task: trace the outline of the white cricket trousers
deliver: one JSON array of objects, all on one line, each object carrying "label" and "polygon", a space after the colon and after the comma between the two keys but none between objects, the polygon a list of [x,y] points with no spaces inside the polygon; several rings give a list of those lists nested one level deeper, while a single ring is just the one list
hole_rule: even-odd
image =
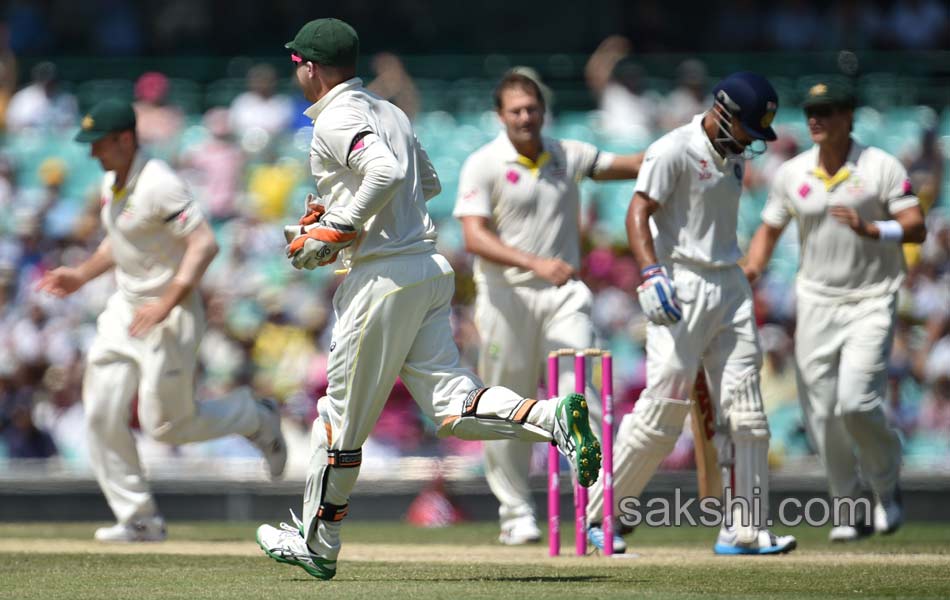
[{"label": "white cricket trousers", "polygon": [[[486,384],[505,386],[526,397],[536,396],[542,376],[547,377],[546,367],[548,352],[563,348],[584,349],[594,345],[594,334],[590,314],[593,294],[582,281],[572,280],[559,287],[546,283],[516,286],[500,281],[479,280],[475,308],[475,320],[481,339],[478,371]],[[499,516],[503,528],[507,521],[535,514],[535,506],[530,494],[529,473],[533,444],[516,439],[485,442],[485,468],[488,485],[499,502]],[[563,357],[560,362],[558,389],[561,396],[575,390],[574,357]],[[586,392],[594,428],[600,423],[601,403],[590,382],[594,368],[588,364]]]},{"label": "white cricket trousers", "polygon": [[[332,299],[336,320],[329,357],[327,395],[318,401],[319,418],[313,423],[311,467],[304,493],[303,526],[309,547],[321,557],[336,560],[341,547],[340,530],[359,471],[362,446],[375,425],[398,375],[424,414],[439,426],[439,436],[452,434],[465,439],[500,439],[513,436],[534,441],[551,441],[554,424],[554,404],[527,399],[504,387],[486,388],[472,372],[462,367],[450,322],[452,297],[454,293],[454,272],[445,257],[434,253],[397,255],[356,263],[339,287]],[[474,415],[462,413],[477,405]]]},{"label": "white cricket trousers", "polygon": [[206,325],[200,298],[195,292],[173,309],[167,318],[142,338],[131,337],[127,332],[136,308],[117,292],[110,299],[97,321],[97,335],[88,353],[82,391],[88,429],[90,458],[94,472],[110,507],[120,523],[157,514],[157,509],[141,466],[130,423],[132,400],[138,394],[138,418],[143,432],[159,441],[175,444],[206,440],[232,434],[253,435],[259,427],[258,409],[249,392],[243,389],[225,397],[196,403],[194,396],[197,347]]},{"label": "white cricket trousers", "polygon": [[886,367],[892,343],[896,301],[894,294],[845,303],[816,302],[799,294],[797,307],[796,356],[799,395],[809,433],[826,467],[831,495],[835,497],[854,497],[860,493],[859,468],[874,492],[885,496],[893,491],[898,482],[901,459],[901,443],[897,432],[888,424],[884,409],[887,380]]},{"label": "white cricket trousers", "polygon": [[[721,461],[732,451],[730,437],[736,442],[736,492],[759,486],[767,500],[767,430],[758,381],[761,355],[754,315],[751,287],[739,266],[715,268],[677,262],[672,265],[672,277],[683,313],[681,321],[669,326],[648,323],[646,341],[647,385],[630,414],[622,419],[615,442],[614,515],[620,515],[620,503],[624,497],[639,497],[660,464],[672,449],[682,430],[689,408],[689,399],[699,367],[704,368],[711,399],[715,408]],[[587,515],[590,522],[601,522],[603,506],[603,485],[599,480],[591,489]]]}]

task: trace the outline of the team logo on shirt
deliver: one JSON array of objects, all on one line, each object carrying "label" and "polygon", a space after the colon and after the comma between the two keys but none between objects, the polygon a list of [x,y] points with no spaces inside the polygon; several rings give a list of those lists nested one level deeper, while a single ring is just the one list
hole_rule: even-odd
[{"label": "team logo on shirt", "polygon": [[699,174],[699,180],[703,181],[711,179],[712,173],[708,169],[708,161],[702,158],[699,162],[701,170]]},{"label": "team logo on shirt", "polygon": [[905,195],[912,195],[913,191],[912,188],[912,184],[909,178],[903,181],[902,186],[902,193]]},{"label": "team logo on shirt", "polygon": [[800,198],[804,199],[811,193],[811,188],[807,182],[799,187],[797,191]]},{"label": "team logo on shirt", "polygon": [[520,175],[513,169],[509,169],[506,174],[506,178],[509,183],[513,184],[517,184],[520,179]]}]

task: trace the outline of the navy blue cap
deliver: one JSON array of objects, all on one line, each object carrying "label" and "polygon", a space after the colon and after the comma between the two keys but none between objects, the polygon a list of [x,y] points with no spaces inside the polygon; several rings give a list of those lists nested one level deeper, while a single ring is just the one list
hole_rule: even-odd
[{"label": "navy blue cap", "polygon": [[776,134],[771,125],[778,107],[778,98],[775,89],[764,77],[752,72],[737,72],[728,76],[715,85],[713,92],[715,100],[722,103],[737,118],[749,135],[756,139],[771,141],[776,140]]}]

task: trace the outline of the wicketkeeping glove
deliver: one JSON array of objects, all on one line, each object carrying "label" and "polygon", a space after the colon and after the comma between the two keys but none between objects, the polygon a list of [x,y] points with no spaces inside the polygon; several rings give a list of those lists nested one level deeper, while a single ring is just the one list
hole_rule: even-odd
[{"label": "wicketkeeping glove", "polygon": [[[301,218],[299,226],[289,226],[284,228],[285,237],[289,242],[286,254],[295,268],[311,270],[318,267],[333,263],[337,258],[339,251],[351,245],[357,238],[358,232],[354,227],[328,219],[322,205],[315,205],[315,210]],[[310,224],[302,224],[315,213],[318,219]]]},{"label": "wicketkeeping glove", "polygon": [[682,310],[676,299],[674,284],[669,278],[665,268],[659,265],[651,265],[640,271],[644,281],[637,289],[639,303],[644,313],[651,322],[661,325],[668,325],[678,322],[682,317]]}]

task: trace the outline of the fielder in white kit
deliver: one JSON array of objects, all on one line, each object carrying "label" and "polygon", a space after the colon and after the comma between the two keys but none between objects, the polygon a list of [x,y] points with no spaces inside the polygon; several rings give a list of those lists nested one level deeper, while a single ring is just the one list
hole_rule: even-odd
[{"label": "fielder in white kit", "polygon": [[[476,255],[475,278],[477,289],[475,319],[481,338],[478,372],[487,385],[501,385],[527,397],[536,393],[548,352],[562,348],[586,349],[594,346],[594,333],[590,315],[592,293],[580,279],[579,181],[586,177],[596,180],[635,179],[643,155],[615,156],[586,143],[541,137],[546,103],[539,85],[531,78],[513,71],[505,75],[496,88],[494,98],[497,114],[505,128],[496,139],[477,150],[463,163],[454,215],[461,221],[466,250]],[[511,545],[541,541],[528,481],[532,444],[518,440],[485,442],[486,479],[500,504],[500,542]],[[588,383],[586,394],[595,424],[599,421],[599,397]],[[573,373],[564,368],[559,381],[559,390],[573,390]]]},{"label": "fielder in white kit", "polygon": [[517,439],[553,442],[573,463],[582,486],[597,480],[601,450],[588,422],[587,407],[582,395],[572,394],[551,402],[539,402],[502,387],[485,387],[475,375],[461,367],[449,320],[455,276],[447,260],[435,252],[436,234],[425,203],[440,191],[439,180],[406,115],[397,107],[365,90],[354,73],[360,41],[351,26],[332,18],[308,22],[288,45],[304,95],[314,104],[304,113],[315,121],[310,163],[321,202],[303,220],[287,251],[295,267],[311,269],[333,263],[341,252],[349,271],[333,297],[336,318],[330,350],[327,396],[320,398],[312,435],[314,451],[304,494],[303,521],[293,516],[293,525],[259,526],[256,539],[267,555],[280,562],[299,566],[316,578],[333,578],[340,549],[340,530],[362,458],[361,447],[377,421],[397,376],[401,377],[424,413],[439,425],[439,434],[469,439]]},{"label": "fielder in white kit", "polygon": [[[621,515],[620,504],[624,497],[638,497],[666,455],[673,449],[690,408],[690,395],[698,369],[703,366],[720,427],[715,440],[721,462],[732,468],[732,477],[723,477],[724,486],[730,487],[734,477],[734,495],[754,505],[756,496],[764,509],[758,514],[732,515],[733,525],[725,519],[713,551],[720,554],[767,554],[787,552],[796,546],[793,536],[777,537],[767,530],[769,430],[759,388],[760,350],[753,312],[751,288],[736,260],[741,256],[735,235],[746,153],[754,141],[763,148],[765,141],[776,139],[770,124],[777,109],[777,95],[769,82],[756,74],[740,71],[719,82],[714,90],[715,106],[648,147],[626,221],[630,246],[642,270],[644,282],[638,289],[638,299],[649,321],[647,328],[647,385],[632,411],[621,420],[615,447],[615,515]],[[603,488],[593,487],[588,512],[590,542],[602,549],[604,543],[602,530]]]},{"label": "fielder in white kit", "polygon": [[46,274],[37,287],[62,298],[76,291],[86,283],[114,267],[118,289],[97,321],[97,334],[86,359],[82,395],[89,431],[89,453],[96,477],[117,520],[117,525],[96,530],[97,541],[160,541],[166,538],[166,528],[143,474],[129,421],[133,398],[138,394],[138,416],[143,432],[162,442],[178,445],[237,433],[246,436],[265,454],[272,478],[282,474],[287,457],[277,407],[271,400],[257,401],[243,388],[226,397],[196,402],[194,396],[197,349],[206,324],[198,288],[202,275],[218,250],[213,233],[184,183],[165,162],[147,157],[138,148],[134,110],[129,103],[106,99],[85,115],[76,141],[92,143],[91,153],[107,172],[101,188],[101,218],[107,234],[93,255],[76,267],[60,267]]},{"label": "fielder in white kit", "polygon": [[838,515],[846,520],[830,530],[831,541],[853,541],[875,532],[892,534],[903,521],[898,484],[902,446],[896,430],[888,424],[884,410],[887,379],[886,369],[893,337],[897,293],[906,271],[901,242],[923,242],[926,233],[923,216],[903,165],[894,157],[877,148],[863,146],[851,137],[855,99],[848,83],[831,79],[810,88],[803,104],[814,147],[784,163],[777,172],[762,218],[763,222],[752,241],[745,270],[753,282],[762,273],[786,224],[796,218],[801,244],[801,257],[796,284],[797,312],[795,347],[799,394],[809,433],[826,467],[831,497],[858,497],[861,492],[859,470],[873,490],[876,502],[872,527],[869,515]]}]

